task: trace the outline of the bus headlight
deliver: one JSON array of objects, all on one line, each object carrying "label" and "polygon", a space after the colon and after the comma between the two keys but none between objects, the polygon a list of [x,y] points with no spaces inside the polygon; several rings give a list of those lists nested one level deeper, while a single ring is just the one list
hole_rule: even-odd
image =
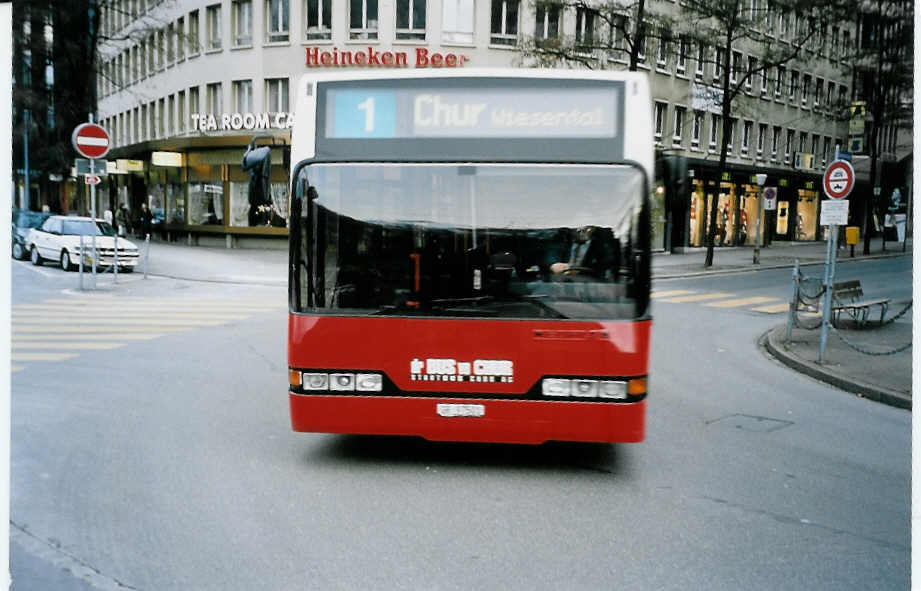
[{"label": "bus headlight", "polygon": [[322,373],[305,373],[302,374],[302,382],[304,390],[327,390],[328,386],[329,378],[328,374]]},{"label": "bus headlight", "polygon": [[594,380],[573,380],[572,383],[571,395],[576,397],[593,398],[598,396],[598,382]]},{"label": "bus headlight", "polygon": [[571,380],[567,379],[550,378],[542,379],[542,394],[546,396],[565,397],[570,395],[571,387]]},{"label": "bus headlight", "polygon": [[355,374],[347,373],[338,373],[334,374],[330,374],[329,387],[330,391],[353,391],[355,388]]},{"label": "bus headlight", "polygon": [[600,381],[599,396],[603,398],[622,399],[626,399],[627,395],[627,383],[622,381]]},{"label": "bus headlight", "polygon": [[379,374],[357,374],[355,379],[356,383],[355,389],[358,391],[371,391],[378,392],[382,391],[382,376]]}]

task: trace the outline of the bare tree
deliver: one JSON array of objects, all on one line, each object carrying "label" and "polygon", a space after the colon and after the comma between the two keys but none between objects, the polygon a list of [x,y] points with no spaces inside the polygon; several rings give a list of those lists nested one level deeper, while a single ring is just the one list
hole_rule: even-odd
[{"label": "bare tree", "polygon": [[[717,171],[717,179],[721,179],[725,170],[729,143],[732,134],[734,109],[739,98],[744,96],[746,87],[763,73],[777,85],[783,84],[781,73],[786,64],[802,56],[806,50],[817,50],[826,40],[826,33],[833,24],[840,22],[850,13],[844,4],[824,4],[820,7],[810,0],[681,0],[680,5],[680,36],[707,47],[713,46],[712,61],[717,74],[715,83],[705,85],[704,91],[713,107],[719,109],[721,126],[720,156]],[[717,222],[717,216],[714,210],[709,216],[705,266],[712,266]],[[755,58],[751,61],[742,62],[742,48]]]}]

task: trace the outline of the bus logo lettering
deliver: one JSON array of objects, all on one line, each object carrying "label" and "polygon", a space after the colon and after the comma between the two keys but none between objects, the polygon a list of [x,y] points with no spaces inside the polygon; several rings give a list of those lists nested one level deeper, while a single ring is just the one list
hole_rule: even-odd
[{"label": "bus logo lettering", "polygon": [[509,360],[488,360],[478,359],[471,362],[445,358],[428,358],[424,360],[414,357],[410,363],[410,370],[411,380],[416,381],[505,383],[514,383],[514,369],[513,362]]}]

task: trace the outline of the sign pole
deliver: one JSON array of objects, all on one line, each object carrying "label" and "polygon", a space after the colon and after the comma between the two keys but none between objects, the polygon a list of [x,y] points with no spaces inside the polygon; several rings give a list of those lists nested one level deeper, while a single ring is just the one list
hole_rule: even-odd
[{"label": "sign pole", "polygon": [[825,269],[825,293],[822,317],[819,358],[819,364],[824,363],[827,341],[828,325],[830,320],[832,300],[832,283],[834,279],[834,260],[836,252],[837,225],[832,225],[828,226],[829,233],[827,241]]},{"label": "sign pole", "polygon": [[[837,253],[838,226],[847,224],[848,203],[846,199],[853,188],[855,179],[854,170],[848,161],[835,159],[828,167],[823,177],[823,186],[824,192],[828,199],[823,201],[819,224],[827,227],[827,242],[824,285],[825,291],[822,319],[819,358],[818,362],[822,364],[825,360],[828,328],[832,311],[832,295]],[[836,147],[836,156],[840,154]]]}]

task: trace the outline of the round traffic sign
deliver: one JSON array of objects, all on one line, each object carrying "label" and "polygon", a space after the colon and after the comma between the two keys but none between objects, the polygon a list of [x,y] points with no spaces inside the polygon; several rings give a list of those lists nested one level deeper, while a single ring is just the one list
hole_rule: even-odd
[{"label": "round traffic sign", "polygon": [[72,143],[75,150],[82,156],[86,158],[93,159],[101,158],[108,153],[110,145],[110,139],[106,130],[102,127],[93,123],[84,123],[76,127],[72,135]]},{"label": "round traffic sign", "polygon": [[850,162],[843,160],[836,160],[829,165],[825,172],[823,179],[823,183],[825,192],[828,197],[835,200],[843,199],[849,195],[853,188],[855,183],[855,174]]}]

